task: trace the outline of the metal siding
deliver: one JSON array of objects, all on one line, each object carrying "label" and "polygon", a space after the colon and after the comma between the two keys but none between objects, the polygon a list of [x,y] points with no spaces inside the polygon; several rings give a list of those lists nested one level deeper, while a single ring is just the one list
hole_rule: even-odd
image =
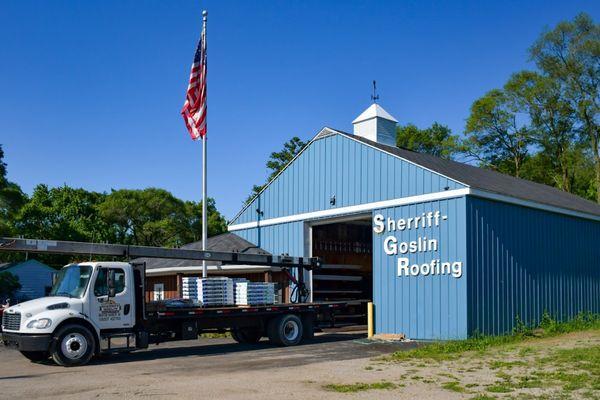
[{"label": "metal siding", "polygon": [[[377,234],[373,232],[373,257],[375,320],[376,333],[403,333],[413,339],[458,339],[467,337],[467,290],[468,268],[466,251],[465,214],[465,197],[455,199],[427,202],[397,207],[374,210],[372,214],[381,214],[386,218],[409,218],[420,215],[424,212],[439,210],[442,215],[448,215],[448,220],[442,221],[438,227],[423,228]],[[449,275],[409,276],[397,277],[397,258],[403,255],[386,255],[383,249],[383,240],[390,235],[395,235],[399,242],[415,240],[420,236],[438,240],[438,251],[409,254],[411,264],[429,262],[436,257],[443,261],[463,261],[463,277],[455,278]]]},{"label": "metal siding", "polygon": [[[446,178],[347,137],[339,135],[333,135],[315,141],[264,190],[258,198],[235,219],[230,223],[237,224],[256,221],[257,218],[268,219],[333,208],[399,198],[443,191],[446,187],[454,189],[465,187]],[[331,195],[336,195],[336,205],[330,206],[330,200]],[[260,218],[256,211],[257,207],[264,212]]]},{"label": "metal siding", "polygon": [[468,276],[468,307],[469,333],[500,334],[511,331],[514,327],[517,316],[527,324],[539,324],[542,314],[546,311],[559,320],[568,319],[583,311],[600,312],[600,269],[598,263],[600,251],[597,241],[600,236],[600,223],[539,210],[468,196],[467,203],[468,264],[471,270]]},{"label": "metal siding", "polygon": [[53,274],[57,271],[46,265],[35,260],[29,260],[18,264],[13,267],[6,270],[19,278],[19,281],[22,287],[15,294],[16,298],[21,299],[33,299],[45,296],[45,288],[51,286]]},{"label": "metal siding", "polygon": [[247,229],[236,231],[236,234],[248,241],[275,255],[287,254],[291,256],[304,256],[304,241],[303,222],[286,223],[263,227]]}]

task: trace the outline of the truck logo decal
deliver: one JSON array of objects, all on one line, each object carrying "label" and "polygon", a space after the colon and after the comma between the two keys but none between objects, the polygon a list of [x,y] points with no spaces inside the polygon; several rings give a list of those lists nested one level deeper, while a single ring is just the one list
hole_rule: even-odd
[{"label": "truck logo decal", "polygon": [[121,319],[121,304],[117,303],[113,300],[108,300],[107,302],[103,303],[99,307],[99,321],[113,321]]}]

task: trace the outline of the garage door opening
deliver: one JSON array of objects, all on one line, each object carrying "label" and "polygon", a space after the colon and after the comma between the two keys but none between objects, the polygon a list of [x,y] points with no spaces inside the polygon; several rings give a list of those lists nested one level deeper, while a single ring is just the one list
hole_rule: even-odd
[{"label": "garage door opening", "polygon": [[[355,220],[316,225],[312,225],[312,256],[321,258],[323,262],[322,268],[312,273],[313,301],[371,300],[373,296],[372,239],[370,216],[364,216]],[[366,324],[366,309],[360,309],[348,314],[339,316],[336,325],[343,325]]]}]

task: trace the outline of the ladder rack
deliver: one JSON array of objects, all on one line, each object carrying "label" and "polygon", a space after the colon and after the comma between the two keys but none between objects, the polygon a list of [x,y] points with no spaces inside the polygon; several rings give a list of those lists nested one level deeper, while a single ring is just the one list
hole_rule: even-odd
[{"label": "ladder rack", "polygon": [[94,243],[66,241],[16,238],[0,238],[0,251],[62,254],[73,255],[90,255],[123,257],[127,259],[142,257],[151,258],[161,258],[216,261],[226,264],[251,265],[256,265],[306,269],[311,270],[319,268],[321,261],[317,258],[292,257],[284,255],[280,256],[226,252],[208,251],[172,248]]}]

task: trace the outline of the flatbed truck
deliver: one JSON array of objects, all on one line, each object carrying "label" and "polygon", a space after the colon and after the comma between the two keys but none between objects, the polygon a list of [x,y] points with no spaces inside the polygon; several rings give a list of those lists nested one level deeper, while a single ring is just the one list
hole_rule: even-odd
[{"label": "flatbed truck", "polygon": [[[35,363],[51,359],[57,364],[67,367],[87,364],[94,356],[148,348],[149,344],[168,341],[197,339],[201,333],[230,331],[233,338],[240,343],[255,343],[267,336],[272,344],[290,347],[313,337],[316,324],[320,321],[334,321],[336,312],[349,307],[361,307],[362,301],[312,303],[301,297],[294,303],[242,306],[206,307],[181,299],[147,302],[145,298],[145,264],[132,262],[97,261],[69,264],[59,271],[49,296],[17,304],[4,310],[2,321],[2,340],[5,345],[15,347],[26,357]],[[0,250],[76,254],[84,253],[130,257],[164,257],[167,253],[175,258],[220,260],[233,263],[277,266],[298,269],[299,285],[304,286],[302,279],[304,269],[318,268],[319,260],[315,259],[231,253],[116,245],[0,238]]]}]

